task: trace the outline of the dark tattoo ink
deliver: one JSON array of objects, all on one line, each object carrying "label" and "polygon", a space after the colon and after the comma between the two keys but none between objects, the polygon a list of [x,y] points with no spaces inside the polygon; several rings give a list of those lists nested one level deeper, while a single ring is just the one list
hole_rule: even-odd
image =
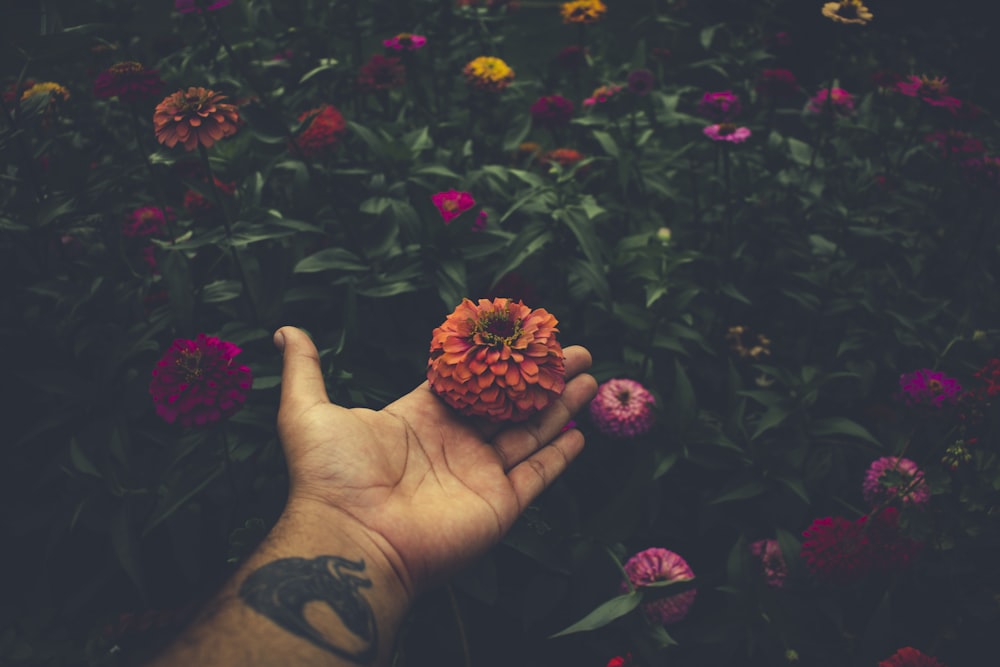
[{"label": "dark tattoo ink", "polygon": [[[337,656],[362,664],[370,664],[377,656],[378,644],[376,621],[371,606],[357,589],[372,587],[372,581],[355,574],[365,571],[364,560],[354,561],[335,556],[320,556],[314,559],[285,558],[268,563],[252,573],[241,585],[238,595],[252,608],[286,630]],[[305,618],[305,607],[312,602],[323,602],[338,615],[346,628],[363,641],[363,647],[354,651],[333,642]]]}]

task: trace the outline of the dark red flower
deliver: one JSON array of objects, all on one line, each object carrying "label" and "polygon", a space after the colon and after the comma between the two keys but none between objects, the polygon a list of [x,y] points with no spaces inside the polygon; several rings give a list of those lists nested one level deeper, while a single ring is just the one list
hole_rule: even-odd
[{"label": "dark red flower", "polygon": [[784,69],[767,69],[762,71],[756,83],[755,88],[757,92],[766,95],[773,97],[789,97],[799,93],[801,89],[794,75],[790,70]]},{"label": "dark red flower", "polygon": [[925,136],[925,142],[934,144],[941,152],[942,157],[947,158],[966,159],[972,156],[982,156],[986,150],[985,146],[981,140],[968,133],[956,130],[939,130]]},{"label": "dark red flower", "polygon": [[95,80],[93,90],[95,97],[102,99],[117,97],[122,101],[128,103],[138,102],[158,94],[165,84],[158,74],[158,70],[148,70],[137,61],[126,61],[117,63],[99,74]]},{"label": "dark red flower", "polygon": [[359,89],[366,92],[381,91],[388,90],[402,86],[405,82],[405,71],[400,58],[376,54],[365,64],[360,67],[357,82]]},{"label": "dark red flower", "polygon": [[647,69],[638,69],[631,72],[627,78],[627,88],[632,93],[641,96],[645,96],[651,92],[655,84],[655,78],[652,72]]},{"label": "dark red flower", "polygon": [[[214,197],[206,197],[194,189],[188,189],[184,195],[183,204],[184,208],[193,216],[197,216],[207,213],[214,209],[215,205]],[[236,182],[223,182],[217,177],[213,177],[215,188],[223,195],[232,195],[236,190]]]},{"label": "dark red flower", "polygon": [[347,127],[345,119],[338,109],[332,105],[327,104],[320,107],[306,111],[298,116],[298,122],[303,123],[307,122],[296,138],[296,143],[305,157],[312,158],[328,152],[338,146],[342,136],[346,133]]},{"label": "dark red flower", "polygon": [[562,68],[569,70],[575,70],[583,67],[588,64],[589,53],[585,47],[575,45],[571,45],[564,48],[555,56],[554,60],[555,64]]},{"label": "dark red flower", "polygon": [[252,375],[248,366],[235,364],[234,359],[242,350],[232,343],[201,333],[193,340],[177,339],[154,367],[149,390],[159,416],[169,423],[179,422],[184,427],[208,425],[230,417],[242,408],[252,384]]},{"label": "dark red flower", "polygon": [[560,95],[542,96],[531,105],[530,111],[534,124],[539,127],[548,128],[563,127],[569,123],[574,113],[574,105],[570,100]]}]

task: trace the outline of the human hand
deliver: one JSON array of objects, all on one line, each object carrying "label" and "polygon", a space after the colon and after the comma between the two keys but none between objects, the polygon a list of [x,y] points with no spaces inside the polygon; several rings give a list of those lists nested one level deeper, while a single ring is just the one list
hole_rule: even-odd
[{"label": "human hand", "polygon": [[285,354],[278,424],[290,475],[289,506],[329,514],[340,530],[345,522],[381,549],[410,597],[474,559],[500,540],[521,513],[567,466],[583,449],[583,435],[575,429],[560,432],[571,416],[595,395],[598,383],[584,372],[591,364],[590,352],[578,345],[564,349],[567,385],[562,395],[544,410],[523,423],[503,425],[471,420],[457,414],[432,393],[426,382],[380,411],[342,408],[329,402],[316,348],[304,331],[286,326],[275,333],[275,344]]}]

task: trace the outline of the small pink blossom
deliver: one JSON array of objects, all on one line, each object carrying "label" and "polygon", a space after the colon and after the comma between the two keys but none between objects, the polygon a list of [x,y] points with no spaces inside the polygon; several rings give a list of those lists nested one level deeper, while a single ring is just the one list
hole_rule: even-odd
[{"label": "small pink blossom", "polygon": [[398,51],[415,51],[425,46],[427,42],[427,38],[423,36],[404,32],[383,41],[384,47],[390,49]]},{"label": "small pink blossom", "polygon": [[853,113],[855,105],[854,96],[844,89],[840,88],[822,88],[810,100],[808,107],[809,111],[815,113],[823,113],[827,112],[828,108],[836,115],[848,115]]},{"label": "small pink blossom", "polygon": [[651,429],[655,418],[655,398],[643,385],[631,379],[615,378],[601,384],[595,397],[589,405],[589,413],[598,430],[607,435],[618,437],[632,437],[644,434]]},{"label": "small pink blossom", "polygon": [[920,369],[909,373],[901,374],[899,382],[902,400],[911,407],[927,407],[940,408],[957,404],[963,390],[957,380],[947,376],[943,373],[929,369]]},{"label": "small pink blossom", "polygon": [[741,105],[740,98],[731,91],[727,91],[709,92],[705,92],[698,106],[698,110],[700,114],[706,117],[720,122],[730,120],[740,113],[741,109]]},{"label": "small pink blossom", "polygon": [[166,207],[166,211],[156,206],[148,205],[139,208],[131,212],[127,220],[122,227],[122,235],[129,238],[161,237],[165,234],[168,222],[176,219],[172,207]]},{"label": "small pink blossom", "polygon": [[446,224],[450,222],[464,212],[474,207],[476,202],[469,192],[450,190],[445,192],[440,192],[432,195],[432,201],[439,211]]},{"label": "small pink blossom", "polygon": [[911,75],[905,79],[896,83],[896,90],[904,95],[918,98],[930,105],[947,108],[954,113],[962,106],[962,102],[957,98],[948,96],[949,86],[945,77],[932,77]]},{"label": "small pink blossom", "polygon": [[488,213],[484,210],[481,209],[472,225],[472,231],[482,231],[486,228],[488,221]]},{"label": "small pink blossom", "polygon": [[583,106],[595,106],[599,104],[604,104],[612,100],[623,90],[623,86],[616,84],[609,84],[601,86],[594,90],[591,97],[584,99]]},{"label": "small pink blossom", "polygon": [[899,500],[903,505],[922,506],[930,500],[930,490],[924,478],[924,474],[913,460],[897,457],[880,457],[872,462],[865,476],[862,489],[864,498],[872,508],[885,502]]},{"label": "small pink blossom", "polygon": [[780,588],[784,587],[788,572],[787,566],[778,542],[774,539],[764,539],[753,542],[749,546],[750,552],[758,558],[768,586],[775,588]]},{"label": "small pink blossom", "polygon": [[[694,572],[685,560],[673,551],[654,547],[634,554],[624,565],[624,569],[632,586],[639,587],[661,581],[686,581],[694,578]],[[690,589],[682,592],[643,603],[641,607],[644,613],[651,621],[664,625],[676,623],[684,619],[688,614],[695,600],[697,593],[697,589]],[[627,590],[627,586],[623,582],[622,587]]]},{"label": "small pink blossom", "polygon": [[727,141],[733,143],[742,143],[748,139],[751,135],[751,131],[746,127],[738,127],[734,124],[730,123],[722,123],[708,126],[703,128],[703,132],[706,136],[714,141]]}]

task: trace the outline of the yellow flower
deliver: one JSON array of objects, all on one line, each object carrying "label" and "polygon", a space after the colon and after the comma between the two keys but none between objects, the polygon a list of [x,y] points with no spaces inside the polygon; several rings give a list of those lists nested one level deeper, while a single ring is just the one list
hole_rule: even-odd
[{"label": "yellow flower", "polygon": [[469,84],[481,90],[492,92],[499,92],[506,88],[514,79],[514,72],[504,61],[499,58],[488,56],[480,56],[469,62],[464,68],[463,72]]},{"label": "yellow flower", "polygon": [[824,16],[837,22],[864,25],[868,23],[874,16],[867,7],[863,4],[862,0],[840,0],[836,2],[828,2],[824,4],[821,11]]},{"label": "yellow flower", "polygon": [[57,83],[51,82],[42,82],[34,85],[24,91],[20,100],[24,101],[36,95],[43,94],[47,94],[51,95],[53,100],[57,97],[63,101],[68,100],[70,96],[69,91],[63,86]]},{"label": "yellow flower", "polygon": [[574,23],[585,24],[594,23],[602,19],[604,15],[607,11],[607,7],[599,0],[575,0],[570,2],[566,2],[561,5],[561,10],[562,18],[564,23]]}]

